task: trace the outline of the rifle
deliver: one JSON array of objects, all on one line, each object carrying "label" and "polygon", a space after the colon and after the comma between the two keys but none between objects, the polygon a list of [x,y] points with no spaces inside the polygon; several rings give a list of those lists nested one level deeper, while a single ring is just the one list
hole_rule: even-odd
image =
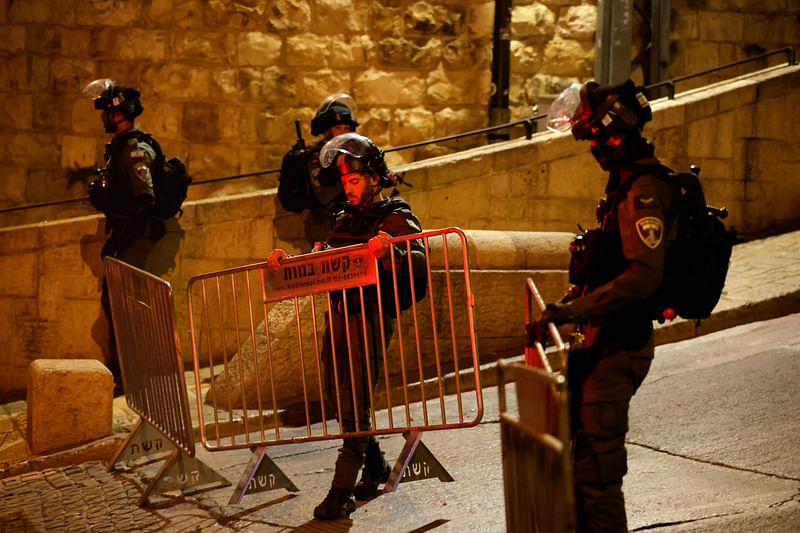
[{"label": "rifle", "polygon": [[306,148],[305,142],[302,135],[300,123],[300,119],[295,119],[295,126],[297,137],[297,141],[293,148],[294,151],[304,151]]}]

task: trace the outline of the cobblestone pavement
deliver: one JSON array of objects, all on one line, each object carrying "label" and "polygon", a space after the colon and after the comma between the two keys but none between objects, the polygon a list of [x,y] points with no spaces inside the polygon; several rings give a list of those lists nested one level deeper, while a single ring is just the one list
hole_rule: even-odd
[{"label": "cobblestone pavement", "polygon": [[103,464],[93,461],[67,467],[46,469],[0,480],[0,533],[77,532],[129,532],[212,533],[236,530],[225,526],[226,516],[218,507],[202,498],[180,497],[143,507],[137,505],[148,477],[124,472],[107,472]]},{"label": "cobblestone pavement", "polygon": [[107,472],[101,463],[91,462],[61,468],[32,472],[0,481],[0,532],[60,531],[73,532],[81,531],[104,532],[156,532],[162,530],[162,522],[150,512],[137,506],[139,491],[138,487],[116,475]]}]

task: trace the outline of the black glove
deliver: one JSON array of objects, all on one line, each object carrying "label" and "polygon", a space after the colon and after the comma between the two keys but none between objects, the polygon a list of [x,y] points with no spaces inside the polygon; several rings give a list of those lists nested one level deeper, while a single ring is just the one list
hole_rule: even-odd
[{"label": "black glove", "polygon": [[562,303],[552,303],[547,305],[539,320],[526,324],[526,347],[533,347],[537,339],[544,347],[549,336],[549,323],[552,322],[557,325],[565,323],[571,320],[568,306]]},{"label": "black glove", "polygon": [[540,321],[552,322],[557,325],[560,325],[571,321],[571,317],[569,309],[569,306],[563,303],[556,302],[554,303],[547,304],[546,308],[541,314]]}]

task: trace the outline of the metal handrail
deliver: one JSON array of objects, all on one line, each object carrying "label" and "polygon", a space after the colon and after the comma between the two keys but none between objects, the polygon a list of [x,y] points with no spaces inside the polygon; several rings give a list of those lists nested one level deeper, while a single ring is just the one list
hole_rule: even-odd
[{"label": "metal handrail", "polygon": [[675,84],[680,82],[699,77],[754,61],[767,58],[767,57],[779,54],[787,54],[787,66],[791,66],[796,64],[796,54],[793,47],[787,47],[785,48],[764,53],[757,56],[737,61],[713,68],[697,73],[673,78],[645,86],[649,90],[655,88],[666,86],[669,99],[674,99],[675,93]]},{"label": "metal handrail", "polygon": [[[648,90],[666,86],[669,100],[675,98],[675,84],[681,82],[772,56],[780,54],[787,54],[787,66],[796,65],[796,53],[793,47],[787,47],[737,61],[693,74],[678,77],[644,86]],[[546,114],[539,114],[519,120],[489,127],[389,148],[385,149],[386,153],[454,140],[470,136],[483,134],[510,128],[516,126],[523,125],[526,131],[525,138],[530,139],[533,133],[533,126],[536,121],[546,117]],[[192,182],[190,186],[213,183],[281,172],[279,168],[215,178]],[[89,196],[85,197],[4,208],[0,209],[0,213],[80,202],[88,200]]]}]

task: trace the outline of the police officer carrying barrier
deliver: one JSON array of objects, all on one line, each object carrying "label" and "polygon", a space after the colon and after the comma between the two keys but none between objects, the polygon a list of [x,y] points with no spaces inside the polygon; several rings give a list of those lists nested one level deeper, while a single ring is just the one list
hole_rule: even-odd
[{"label": "police officer carrying barrier", "polygon": [[[332,226],[332,210],[336,210],[345,199],[338,179],[331,170],[322,168],[319,161],[319,155],[322,148],[327,141],[341,134],[355,131],[359,124],[354,115],[357,110],[357,104],[352,97],[344,93],[336,93],[325,98],[317,110],[311,122],[311,133],[315,136],[323,135],[322,139],[308,148],[300,132],[299,119],[296,123],[298,141],[284,157],[282,161],[279,183],[278,197],[284,209],[295,212],[310,211],[321,231],[320,238],[324,237]],[[316,232],[312,231],[311,237],[316,237]]]},{"label": "police officer carrying barrier", "polygon": [[[393,175],[385,165],[383,154],[369,139],[354,133],[347,133],[331,139],[320,151],[321,168],[332,170],[341,183],[348,202],[337,214],[336,222],[326,242],[315,246],[315,250],[340,247],[367,242],[371,252],[378,259],[382,307],[379,311],[376,286],[364,288],[364,306],[367,321],[362,320],[362,303],[357,289],[332,293],[330,317],[325,318],[326,328],[321,355],[325,374],[325,395],[330,408],[338,414],[336,396],[341,395],[341,423],[344,432],[356,432],[356,417],[359,432],[370,429],[369,393],[376,385],[382,354],[380,326],[388,345],[393,332],[393,323],[396,317],[394,291],[396,285],[400,309],[407,309],[411,304],[411,282],[413,277],[415,297],[419,300],[425,296],[427,285],[424,249],[419,239],[410,241],[412,268],[409,273],[407,249],[389,243],[390,237],[421,233],[421,226],[408,204],[398,197],[385,198],[380,189],[394,185]],[[345,438],[337,459],[331,488],[325,499],[314,510],[314,517],[322,520],[342,518],[349,515],[355,508],[355,499],[364,500],[376,497],[379,483],[385,483],[391,471],[375,437]],[[277,249],[269,253],[268,262],[272,268],[279,268],[280,260],[287,256],[283,250]],[[358,401],[354,412],[351,392],[354,388]],[[391,278],[392,253],[395,259],[395,279]],[[356,484],[357,476],[363,464],[361,480]],[[366,383],[368,374],[373,379],[371,384]],[[337,392],[335,374],[340,382]],[[351,359],[353,365],[352,374],[349,367]],[[351,383],[351,374],[357,383]],[[349,328],[350,342],[346,339]]]},{"label": "police officer carrying barrier", "polygon": [[580,531],[628,531],[621,480],[628,469],[624,441],[628,426],[629,401],[648,373],[654,353],[652,314],[648,309],[648,300],[659,288],[665,268],[665,250],[677,233],[677,215],[670,187],[664,180],[656,178],[650,170],[660,163],[654,156],[654,146],[641,136],[642,127],[651,119],[651,109],[643,90],[629,80],[620,85],[600,86],[593,82],[574,84],[563,92],[551,106],[548,116],[548,127],[554,131],[571,131],[576,140],[590,140],[592,154],[603,169],[609,172],[604,198],[600,202],[596,213],[599,227],[577,236],[571,244],[570,282],[574,285],[560,301],[548,305],[539,320],[528,325],[528,345],[546,340],[548,323],[575,323],[567,369],[572,427],[577,516]]},{"label": "police officer carrying barrier", "polygon": [[[101,118],[107,133],[114,135],[105,148],[105,167],[98,170],[99,177],[89,184],[89,196],[91,204],[106,216],[105,233],[111,233],[101,251],[101,257],[111,256],[143,269],[154,244],[165,234],[165,226],[163,221],[153,216],[154,194],[152,171],[156,158],[156,150],[133,122],[143,111],[140,91],[135,88],[122,86],[109,79],[99,79],[89,83],[82,92],[93,99],[95,109],[101,111]],[[117,394],[121,391],[122,380],[118,361],[106,283],[104,278],[101,302],[109,324],[109,345],[110,353],[108,366],[114,377]]]}]

